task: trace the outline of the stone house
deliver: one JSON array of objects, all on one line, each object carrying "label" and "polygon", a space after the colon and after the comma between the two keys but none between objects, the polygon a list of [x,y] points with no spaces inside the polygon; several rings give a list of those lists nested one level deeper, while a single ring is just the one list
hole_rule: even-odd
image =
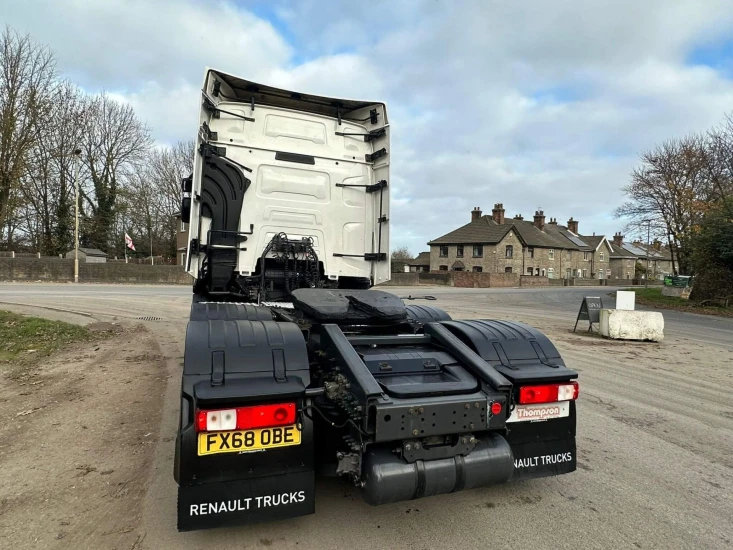
[{"label": "stone house", "polygon": [[[614,277],[628,279],[636,278],[636,265],[646,270],[648,257],[649,279],[662,280],[664,276],[673,273],[671,255],[666,247],[663,247],[661,241],[655,240],[653,244],[649,245],[636,241],[625,244],[623,235],[618,231],[614,236],[612,243],[614,250],[612,258],[612,271]],[[644,279],[643,273],[640,278]]]},{"label": "stone house", "polygon": [[415,259],[408,262],[406,267],[406,271],[413,272],[426,272],[430,271],[430,252],[421,252]]},{"label": "stone house", "polygon": [[578,234],[579,222],[571,218],[566,226],[559,225],[554,217],[547,222],[543,211],[536,211],[532,221],[526,220],[520,215],[507,220],[503,204],[494,204],[491,216],[483,216],[479,206],[473,209],[469,223],[428,243],[430,247],[430,271],[464,271],[502,273],[518,273],[523,275],[544,276],[549,278],[594,277],[603,273],[604,279],[609,268],[610,246],[604,237],[583,237]]},{"label": "stone house", "polygon": [[186,262],[186,254],[188,243],[188,224],[182,221],[180,213],[176,215],[176,265],[181,265],[185,266]]}]

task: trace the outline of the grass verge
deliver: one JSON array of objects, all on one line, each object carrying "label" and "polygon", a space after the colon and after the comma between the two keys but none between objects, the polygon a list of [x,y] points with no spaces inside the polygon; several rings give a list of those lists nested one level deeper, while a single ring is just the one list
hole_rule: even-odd
[{"label": "grass verge", "polygon": [[88,328],[68,323],[21,315],[5,311],[0,311],[0,367],[11,365],[26,365],[35,362],[72,343],[91,340],[96,336]]},{"label": "grass verge", "polygon": [[653,288],[633,287],[622,290],[632,291],[636,293],[636,300],[637,304],[667,309],[670,309],[708,315],[714,315],[728,317],[733,317],[733,307],[726,308],[722,307],[708,306],[701,307],[694,302],[677,297],[662,295],[662,288],[658,287]]}]

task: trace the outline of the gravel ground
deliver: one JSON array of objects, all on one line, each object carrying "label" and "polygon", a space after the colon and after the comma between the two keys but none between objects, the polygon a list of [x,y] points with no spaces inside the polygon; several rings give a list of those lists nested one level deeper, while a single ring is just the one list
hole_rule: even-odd
[{"label": "gravel ground", "polygon": [[[272,524],[180,534],[175,531],[176,484],[171,477],[185,324],[190,302],[189,288],[107,285],[4,284],[0,286],[0,308],[34,313],[79,323],[118,322],[133,329],[103,343],[101,350],[76,350],[55,358],[43,370],[50,381],[36,394],[20,396],[15,388],[5,385],[0,396],[0,412],[5,420],[0,439],[0,532],[10,540],[9,548],[204,548],[208,550],[235,548],[402,549],[463,548],[730,548],[733,543],[733,371],[733,321],[665,310],[666,338],[662,343],[621,343],[571,331],[582,295],[600,295],[610,304],[609,289],[513,289],[389,288],[398,295],[432,294],[439,299],[431,304],[445,309],[456,318],[504,318],[525,321],[543,330],[556,344],[567,364],[580,372],[581,395],[578,404],[578,471],[569,475],[481,489],[374,508],[363,503],[357,491],[337,480],[318,481],[316,515]],[[19,419],[14,414],[48,402],[54,404]],[[137,317],[156,317],[160,320],[142,321]]]}]

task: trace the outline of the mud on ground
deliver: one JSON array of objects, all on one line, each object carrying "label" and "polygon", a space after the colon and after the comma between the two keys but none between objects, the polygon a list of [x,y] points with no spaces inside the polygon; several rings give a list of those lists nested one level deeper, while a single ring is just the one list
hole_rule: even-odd
[{"label": "mud on ground", "polygon": [[39,364],[25,366],[21,371],[10,369],[0,374],[0,548],[93,548],[128,549],[141,547],[143,536],[138,530],[142,498],[145,494],[162,408],[162,396],[166,383],[165,362],[154,337],[142,326],[121,327],[101,323],[88,326],[93,331],[115,332],[113,336],[93,342],[84,342],[46,358]]}]

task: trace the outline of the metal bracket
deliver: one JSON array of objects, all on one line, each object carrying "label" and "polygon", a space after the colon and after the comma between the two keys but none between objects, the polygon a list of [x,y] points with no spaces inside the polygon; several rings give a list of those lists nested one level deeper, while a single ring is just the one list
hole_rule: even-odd
[{"label": "metal bracket", "polygon": [[403,442],[402,449],[402,453],[404,458],[408,463],[412,463],[418,460],[434,460],[454,457],[460,455],[467,455],[471,453],[478,441],[473,434],[464,434],[458,437],[458,441],[453,445],[443,445],[425,448],[425,442],[428,438],[420,440],[408,440]]},{"label": "metal bracket", "polygon": [[214,97],[218,97],[220,93],[221,87],[221,83],[219,80],[215,80],[213,86],[212,93]]},{"label": "metal bracket", "polygon": [[377,221],[379,222],[377,223],[385,223],[389,221],[387,217],[387,216],[382,215],[384,216],[380,216]]},{"label": "metal bracket", "polygon": [[[228,162],[237,166],[243,170],[251,173],[252,169],[247,167],[240,163],[226,157],[226,147],[219,147],[206,143],[201,143],[199,150],[200,154],[206,159],[212,156],[216,156],[224,159]],[[248,178],[244,178],[248,186],[251,182]]]},{"label": "metal bracket", "polygon": [[378,113],[377,109],[371,109],[370,112],[370,120],[371,124],[376,124],[378,120]]},{"label": "metal bracket", "polygon": [[364,255],[364,259],[368,261],[387,261],[387,254],[385,253],[365,253]]},{"label": "metal bracket", "polygon": [[375,151],[371,154],[366,154],[365,157],[365,161],[368,162],[372,162],[387,155],[387,151],[386,148],[382,148],[382,149]]},{"label": "metal bracket", "polygon": [[239,118],[246,121],[254,122],[256,120],[251,117],[247,117],[241,114],[226,110],[220,109],[217,106],[210,97],[204,93],[201,93],[204,99],[203,104],[206,109],[210,112],[212,118],[220,118],[220,114],[223,113]]},{"label": "metal bracket", "polygon": [[363,136],[365,142],[369,142],[373,140],[386,135],[386,129],[384,128],[374,130],[370,130],[368,134],[360,133],[338,132],[334,133],[339,136]]},{"label": "metal bracket", "polygon": [[201,128],[203,134],[207,141],[218,141],[218,133],[211,130],[207,122],[203,122]]},{"label": "metal bracket", "polygon": [[367,193],[371,193],[382,190],[387,187],[387,180],[379,180],[376,184],[357,185],[335,184],[336,187],[351,188],[357,188],[364,187]]}]

